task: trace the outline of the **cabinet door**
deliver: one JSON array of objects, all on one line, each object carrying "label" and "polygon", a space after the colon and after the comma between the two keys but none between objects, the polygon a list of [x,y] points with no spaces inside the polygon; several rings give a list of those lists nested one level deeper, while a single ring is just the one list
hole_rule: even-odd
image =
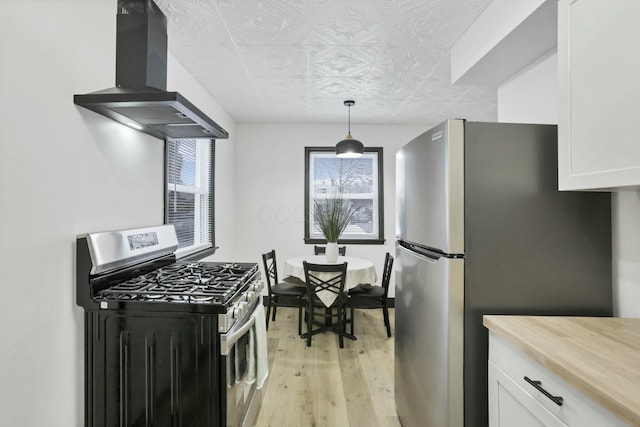
[{"label": "cabinet door", "polygon": [[149,426],[160,427],[178,426],[201,427],[218,426],[221,417],[219,379],[220,359],[212,356],[218,352],[215,336],[218,320],[213,316],[198,316],[188,313],[148,312],[132,314],[113,310],[102,310],[97,312],[87,312],[85,319],[86,340],[87,409],[85,426],[91,427]]},{"label": "cabinet door", "polygon": [[584,189],[614,189],[640,187],[640,145],[637,125],[640,103],[640,30],[636,17],[640,16],[640,0],[560,0],[558,11],[558,48],[560,105],[559,110],[559,190]]},{"label": "cabinet door", "polygon": [[488,378],[489,382],[489,417],[490,427],[566,427],[568,426],[551,413],[534,398],[522,388],[493,363],[489,362]]}]

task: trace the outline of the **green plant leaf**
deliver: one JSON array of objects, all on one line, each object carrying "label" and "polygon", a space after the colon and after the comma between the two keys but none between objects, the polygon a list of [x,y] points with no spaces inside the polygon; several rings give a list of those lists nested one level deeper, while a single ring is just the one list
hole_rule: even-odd
[{"label": "green plant leaf", "polygon": [[321,230],[328,242],[338,242],[339,237],[343,233],[353,216],[359,209],[354,207],[351,202],[342,198],[341,195],[335,195],[337,196],[325,199],[314,199],[314,209],[315,217]]}]

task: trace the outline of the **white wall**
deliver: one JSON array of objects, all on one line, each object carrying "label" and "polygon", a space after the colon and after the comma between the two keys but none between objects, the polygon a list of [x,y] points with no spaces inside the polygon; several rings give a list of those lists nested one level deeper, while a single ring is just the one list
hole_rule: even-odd
[{"label": "white wall", "polygon": [[229,133],[229,138],[217,140],[215,144],[215,194],[214,198],[215,208],[215,243],[219,248],[214,255],[208,257],[202,261],[228,261],[234,259],[236,247],[234,206],[236,198],[235,183],[235,149],[237,141],[235,121],[231,117],[199,84],[173,55],[168,54],[168,77],[167,90],[179,92],[193,104],[206,113],[218,124]]},{"label": "white wall", "polygon": [[[640,317],[640,244],[640,220],[640,193],[630,191],[612,193],[612,235],[614,314],[621,317]],[[558,102],[557,73],[557,52],[552,52],[547,56],[542,58],[505,82],[498,90],[498,114],[500,122],[547,123],[557,123]]]},{"label": "white wall", "polygon": [[[236,208],[237,234],[238,245],[236,253],[240,261],[263,263],[259,255],[272,249],[276,250],[279,271],[281,277],[285,258],[313,253],[313,246],[304,244],[304,146],[332,146],[345,136],[346,123],[335,124],[237,124],[236,189],[238,193]],[[402,126],[366,125],[352,123],[352,134],[367,146],[383,147],[384,189],[384,213],[385,245],[348,245],[347,254],[374,260],[379,277],[381,275],[385,252],[395,253],[394,243],[395,231],[395,153],[403,145],[416,136],[430,128],[430,126]]]},{"label": "white wall", "polygon": [[[0,307],[0,426],[66,427],[83,425],[83,311],[75,305],[75,238],[80,233],[159,224],[163,219],[163,141],[123,126],[73,104],[73,95],[112,87],[115,82],[115,34],[116,2],[112,0],[3,0],[0,21],[0,284],[2,291]],[[194,83],[180,73],[176,64],[170,62],[169,87],[187,86],[186,98],[203,98]],[[218,150],[222,179],[229,180],[233,173],[233,151],[226,147]],[[219,246],[233,248],[230,231],[224,230]],[[201,107],[217,121],[219,111],[208,111],[212,104],[207,102]],[[224,204],[231,190],[220,190],[218,202]],[[217,219],[223,218],[228,228],[233,229],[232,216],[221,214]],[[226,116],[220,119],[223,127],[230,124]]]},{"label": "white wall", "polygon": [[500,84],[536,59],[552,49],[557,43],[557,0],[492,0],[477,18],[451,48],[451,79],[455,83],[489,85],[495,86]]},{"label": "white wall", "polygon": [[614,264],[614,295],[616,303],[616,313],[621,317],[640,317],[640,247],[639,243],[640,237],[640,193],[632,191],[613,193],[613,242]]},{"label": "white wall", "polygon": [[558,116],[557,99],[558,93],[557,70],[557,52],[555,49],[550,52],[501,84],[498,89],[498,120],[502,122],[519,123],[517,122],[551,124],[558,124]]}]

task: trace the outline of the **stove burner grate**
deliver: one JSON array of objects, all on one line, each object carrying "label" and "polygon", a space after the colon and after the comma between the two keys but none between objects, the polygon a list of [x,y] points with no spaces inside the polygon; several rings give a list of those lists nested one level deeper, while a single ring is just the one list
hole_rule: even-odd
[{"label": "stove burner grate", "polygon": [[223,304],[231,298],[237,290],[246,283],[257,270],[257,266],[253,264],[236,264],[192,263],[175,263],[113,285],[98,292],[97,297],[103,300],[158,302]]}]

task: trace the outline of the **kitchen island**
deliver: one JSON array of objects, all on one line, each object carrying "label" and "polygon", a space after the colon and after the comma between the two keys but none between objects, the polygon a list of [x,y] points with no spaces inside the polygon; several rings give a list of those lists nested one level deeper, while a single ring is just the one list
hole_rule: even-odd
[{"label": "kitchen island", "polygon": [[640,426],[640,319],[588,317],[517,316],[485,315],[482,322],[490,331],[489,370],[489,384],[490,426],[495,427],[508,424],[511,417],[530,415],[545,425],[629,425]]}]

